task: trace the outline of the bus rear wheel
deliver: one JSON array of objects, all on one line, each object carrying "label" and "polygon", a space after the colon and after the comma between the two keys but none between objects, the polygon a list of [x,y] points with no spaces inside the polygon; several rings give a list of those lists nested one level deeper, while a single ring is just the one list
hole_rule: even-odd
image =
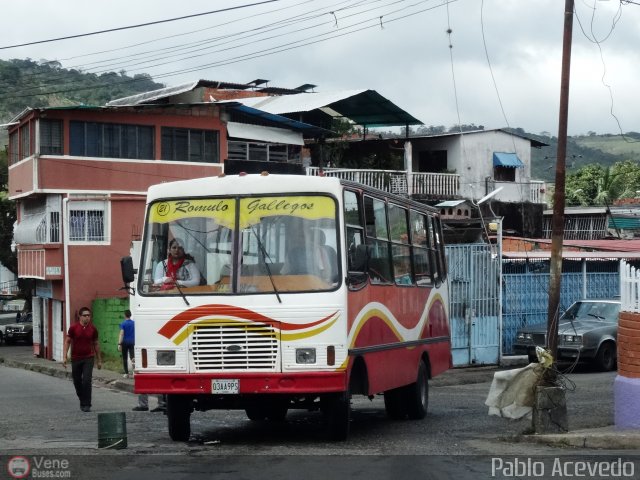
[{"label": "bus rear wheel", "polygon": [[186,395],[171,394],[167,396],[167,414],[169,435],[172,440],[177,441],[188,441],[190,436],[190,417],[192,409],[192,401],[191,397]]},{"label": "bus rear wheel", "polygon": [[426,416],[428,407],[428,375],[426,366],[424,362],[420,360],[416,382],[405,387],[404,386],[405,404],[409,418],[418,420],[422,419]]}]

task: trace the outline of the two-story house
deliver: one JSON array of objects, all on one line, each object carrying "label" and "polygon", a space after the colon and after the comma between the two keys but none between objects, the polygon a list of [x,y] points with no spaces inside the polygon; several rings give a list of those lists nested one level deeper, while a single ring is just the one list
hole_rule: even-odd
[{"label": "two-story house", "polygon": [[303,132],[312,132],[309,126],[232,103],[222,105],[213,103],[175,104],[125,106],[106,107],[71,107],[27,109],[17,116],[8,127],[9,139],[9,197],[17,202],[18,221],[14,231],[18,260],[18,277],[35,279],[35,290],[32,303],[34,322],[34,353],[52,359],[61,359],[64,333],[77,316],[77,311],[97,298],[124,296],[119,259],[130,253],[131,241],[140,238],[147,190],[151,184],[222,174],[227,156],[230,130],[242,131],[243,139],[235,139],[240,144],[258,136],[264,144],[284,151],[287,159],[303,145]]}]

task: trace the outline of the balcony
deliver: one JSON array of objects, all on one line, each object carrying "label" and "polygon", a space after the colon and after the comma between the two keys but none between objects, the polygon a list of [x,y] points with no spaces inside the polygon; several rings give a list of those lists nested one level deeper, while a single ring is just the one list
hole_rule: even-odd
[{"label": "balcony", "polygon": [[[405,196],[450,199],[460,197],[460,176],[456,174],[422,173],[409,173],[405,171],[387,170],[359,169],[323,168],[324,176],[336,177],[345,180],[356,182],[388,192]],[[320,172],[319,167],[307,167],[306,174],[312,176],[317,176]]]}]

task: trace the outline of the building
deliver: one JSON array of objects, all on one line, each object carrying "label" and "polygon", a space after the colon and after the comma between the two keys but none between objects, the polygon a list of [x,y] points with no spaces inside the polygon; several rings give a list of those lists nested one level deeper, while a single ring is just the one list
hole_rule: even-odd
[{"label": "building", "polygon": [[61,359],[64,333],[77,316],[77,311],[97,298],[124,296],[119,259],[130,253],[131,241],[140,238],[147,190],[151,184],[222,174],[230,143],[229,131],[241,131],[246,144],[252,137],[270,135],[268,144],[284,150],[287,161],[301,163],[300,148],[303,143],[303,132],[314,134],[317,129],[291,120],[244,107],[236,103],[218,104],[214,103],[164,104],[26,109],[9,123],[9,198],[17,202],[18,220],[14,233],[18,259],[18,277],[35,279],[35,288],[32,307],[34,320],[34,353],[50,359]]}]

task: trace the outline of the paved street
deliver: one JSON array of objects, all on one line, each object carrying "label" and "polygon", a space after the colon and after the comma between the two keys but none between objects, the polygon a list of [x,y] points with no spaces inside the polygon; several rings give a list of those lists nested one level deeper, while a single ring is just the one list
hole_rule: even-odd
[{"label": "paved street", "polygon": [[[338,470],[359,466],[364,473],[373,458],[385,472],[402,459],[403,468],[427,468],[427,458],[429,471],[439,471],[454,476],[441,478],[486,478],[491,459],[496,456],[508,458],[538,455],[584,457],[604,454],[629,458],[633,451],[569,448],[526,441],[530,420],[510,420],[488,416],[485,401],[491,378],[485,374],[478,383],[432,385],[430,393],[429,416],[423,421],[391,421],[385,415],[382,397],[371,400],[355,398],[351,437],[347,442],[331,443],[323,438],[319,413],[296,411],[289,414],[286,422],[250,422],[242,411],[194,412],[192,419],[192,440],[186,443],[170,441],[166,431],[166,418],[162,413],[132,412],[137,396],[99,381],[94,388],[93,412],[81,412],[70,380],[16,368],[0,366],[3,387],[0,391],[0,431],[5,432],[0,453],[10,455],[68,456],[81,453],[92,457],[82,461],[106,476],[97,478],[134,478],[108,476],[108,465],[126,465],[129,470],[143,471],[160,458],[179,472],[190,473],[204,471],[212,456],[222,458],[231,471],[255,478],[263,458],[276,459],[283,472],[305,467],[307,459],[330,458]],[[568,386],[575,386],[575,391],[567,393],[571,430],[612,424],[613,406],[611,386],[616,372],[601,373],[585,370],[567,377]],[[98,413],[126,412],[127,450],[98,450]],[[1,355],[13,350],[27,347],[2,347]],[[460,461],[451,460],[453,455],[460,456]],[[319,472],[325,463],[318,461]]]}]

